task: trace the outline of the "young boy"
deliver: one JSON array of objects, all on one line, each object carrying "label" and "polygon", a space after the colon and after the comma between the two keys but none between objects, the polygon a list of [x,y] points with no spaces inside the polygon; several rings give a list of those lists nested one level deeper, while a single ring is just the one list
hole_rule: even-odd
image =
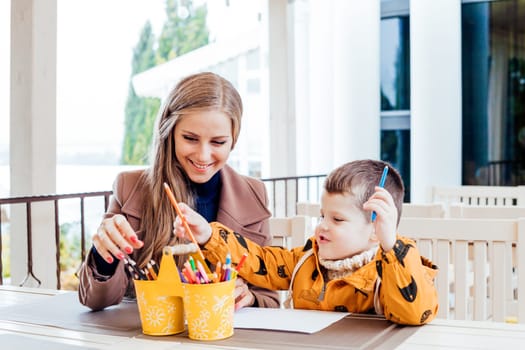
[{"label": "young boy", "polygon": [[[278,247],[262,247],[237,234],[218,222],[209,224],[198,214],[185,205],[180,206],[198,243],[203,246],[203,252],[210,263],[215,264],[230,253],[232,264],[236,265],[246,251],[249,255],[238,273],[242,278],[255,285],[276,290],[290,289],[294,308],[383,314],[391,322],[409,325],[420,325],[430,322],[436,315],[438,308],[437,292],[433,282],[438,269],[427,260],[421,257],[414,241],[396,234],[402,207],[404,187],[400,174],[388,163],[372,160],[358,160],[343,165],[332,171],[326,179],[321,200],[321,217],[314,234],[304,246],[289,250]],[[182,237],[185,231],[178,217],[174,224],[174,233]],[[384,187],[378,186],[385,166],[389,167],[384,183]]]}]

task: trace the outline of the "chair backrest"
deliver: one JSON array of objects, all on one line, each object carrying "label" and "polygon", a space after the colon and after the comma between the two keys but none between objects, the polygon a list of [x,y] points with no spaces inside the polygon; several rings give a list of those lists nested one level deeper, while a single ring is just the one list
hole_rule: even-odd
[{"label": "chair backrest", "polygon": [[307,239],[310,237],[308,217],[303,215],[295,215],[297,216],[279,218],[271,217],[269,221],[270,232],[272,236],[272,245],[281,246],[290,249],[299,246],[303,246]]},{"label": "chair backrest", "polygon": [[297,215],[303,215],[308,217],[308,226],[309,224],[308,231],[310,236],[314,234],[314,231],[321,213],[321,207],[319,203],[307,202],[297,202],[296,205],[296,211]]},{"label": "chair backrest", "polygon": [[[489,206],[467,205],[460,203],[458,204],[452,204],[449,209],[449,215],[451,218],[480,219],[516,219],[521,217],[525,217],[525,206]],[[515,269],[511,270],[504,270],[506,287],[507,299],[512,299],[516,292],[516,276]],[[512,254],[506,254],[505,257],[507,260],[506,265],[512,264],[515,268],[517,264],[517,256],[515,252],[515,247],[512,246],[507,248],[512,250]]]},{"label": "chair backrest", "polygon": [[432,186],[430,202],[442,202],[447,208],[449,204],[458,203],[463,203],[467,205],[477,205],[482,206],[486,205],[499,206],[507,206],[520,205],[525,206],[525,186],[473,186],[466,185],[462,186]]},{"label": "chair backrest", "polygon": [[[460,219],[412,218],[402,217],[399,227],[400,234],[415,240],[422,255],[430,258],[440,268],[436,282],[440,306],[438,317],[447,318],[502,321],[516,316],[519,323],[525,323],[525,258],[525,219]],[[516,294],[511,301],[507,298],[509,285],[505,280],[509,274],[502,272],[515,270],[516,276]],[[508,254],[514,254],[516,259],[508,258]],[[516,261],[516,266],[512,266],[512,261]]]},{"label": "chair backrest", "polygon": [[466,205],[462,203],[455,204],[451,204],[449,210],[449,214],[451,218],[479,218],[502,219],[514,219],[522,217],[525,217],[525,206],[492,206]]},{"label": "chair backrest", "polygon": [[402,210],[402,217],[416,217],[439,218],[443,218],[445,214],[445,210],[442,203],[403,203]]},{"label": "chair backrest", "polygon": [[302,215],[317,218],[320,216],[320,204],[318,203],[306,202],[298,202],[296,205],[296,211],[297,215]]}]

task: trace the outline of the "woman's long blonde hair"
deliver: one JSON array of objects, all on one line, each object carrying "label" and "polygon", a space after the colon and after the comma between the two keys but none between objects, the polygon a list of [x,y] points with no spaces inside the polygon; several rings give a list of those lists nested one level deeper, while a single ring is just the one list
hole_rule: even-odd
[{"label": "woman's long blonde hair", "polygon": [[189,76],[181,80],[170,93],[164,104],[160,109],[156,124],[152,157],[152,165],[144,173],[141,179],[144,185],[143,202],[143,213],[141,224],[142,238],[144,242],[144,247],[138,251],[137,262],[140,266],[144,266],[151,259],[160,260],[163,247],[172,242],[172,231],[176,213],[164,191],[163,185],[164,181],[170,186],[177,201],[186,203],[193,207],[194,203],[193,193],[189,187],[189,180],[176,157],[174,135],[174,128],[185,114],[201,110],[206,111],[212,110],[224,113],[231,118],[232,128],[232,149],[239,136],[243,108],[240,95],[230,82],[218,75],[210,72],[204,72]]}]

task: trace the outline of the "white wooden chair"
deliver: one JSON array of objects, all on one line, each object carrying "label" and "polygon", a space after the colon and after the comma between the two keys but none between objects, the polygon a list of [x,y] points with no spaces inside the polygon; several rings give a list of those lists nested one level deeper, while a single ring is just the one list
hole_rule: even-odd
[{"label": "white wooden chair", "polygon": [[273,217],[269,219],[270,232],[272,236],[272,245],[278,246],[282,246],[289,249],[299,246],[303,246],[308,238],[310,237],[308,217],[303,215],[295,215],[297,216],[277,218]]},{"label": "white wooden chair", "polygon": [[309,224],[309,234],[313,236],[316,225],[321,214],[321,207],[319,203],[307,202],[297,202],[296,205],[296,211],[297,215],[303,215],[309,218],[308,222]]},{"label": "white wooden chair", "polygon": [[525,217],[525,206],[523,205],[510,206],[480,205],[467,205],[464,203],[456,203],[449,206],[449,216],[452,218],[482,218],[505,219],[514,219],[522,217]]},{"label": "white wooden chair", "polygon": [[463,203],[467,205],[478,205],[483,206],[487,205],[500,206],[509,206],[520,205],[525,206],[525,186],[473,186],[466,185],[462,186],[433,186],[431,189],[431,197],[429,202],[435,203],[440,202],[444,204],[447,209],[450,204],[457,203]]},{"label": "white wooden chair", "polygon": [[[402,218],[399,227],[400,234],[415,239],[422,255],[430,258],[440,269],[436,281],[440,307],[437,317],[448,318],[502,321],[516,319],[521,323],[525,323],[525,219],[471,219],[429,218]],[[516,254],[517,267],[517,290],[515,299],[509,302],[505,274],[500,272],[512,269],[511,260],[507,258],[507,254]],[[469,245],[473,250],[473,256],[469,259]],[[509,244],[515,246],[514,252],[509,249]],[[454,298],[454,303],[450,303],[450,298]],[[455,287],[450,290],[451,282]]]},{"label": "white wooden chair", "polygon": [[439,218],[443,218],[445,214],[445,210],[442,203],[403,203],[402,208],[402,217],[416,217]]},{"label": "white wooden chair", "polygon": [[296,205],[296,209],[297,215],[303,215],[318,218],[320,215],[320,205],[319,203],[307,202],[298,202]]},{"label": "white wooden chair", "polygon": [[[468,205],[461,203],[457,204],[451,204],[449,209],[451,218],[487,219],[517,219],[521,217],[525,218],[525,206],[496,206],[492,205],[488,206]],[[506,259],[508,259],[507,266],[511,263],[512,269],[507,269],[504,271],[505,275],[505,282],[507,286],[507,299],[510,300],[514,299],[517,292],[517,278],[516,271],[517,265],[515,249],[515,245],[509,242],[507,248],[508,250],[512,250],[514,254],[506,254]]]}]

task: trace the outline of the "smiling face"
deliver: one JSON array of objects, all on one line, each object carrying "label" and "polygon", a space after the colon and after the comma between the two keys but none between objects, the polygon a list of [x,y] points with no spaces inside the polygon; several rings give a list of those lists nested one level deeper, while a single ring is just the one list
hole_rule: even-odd
[{"label": "smiling face", "polygon": [[351,194],[329,193],[325,191],[322,195],[321,200],[321,216],[320,221],[315,230],[315,237],[319,247],[319,257],[323,259],[336,260],[346,258],[370,249],[378,243],[374,240],[373,229],[373,225],[367,218],[362,209],[358,207],[356,199]]},{"label": "smiling face", "polygon": [[190,180],[196,183],[205,183],[225,165],[227,161],[232,148],[232,124],[231,120],[225,113],[214,110],[208,111],[197,111],[186,114],[178,121],[174,129],[175,150],[176,158],[186,173]]}]

